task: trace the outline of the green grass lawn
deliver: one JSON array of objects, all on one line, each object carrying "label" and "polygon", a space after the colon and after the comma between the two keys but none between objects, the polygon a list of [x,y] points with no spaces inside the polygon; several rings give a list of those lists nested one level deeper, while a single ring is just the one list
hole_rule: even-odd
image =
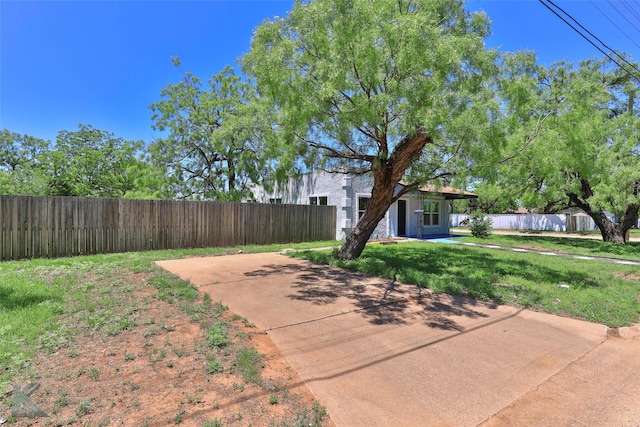
[{"label": "green grass lawn", "polygon": [[608,243],[595,239],[561,237],[524,234],[511,235],[493,234],[484,239],[472,237],[467,237],[459,238],[460,241],[504,246],[525,248],[573,254],[640,261],[640,242],[628,242],[624,245]]},{"label": "green grass lawn", "polygon": [[520,253],[447,244],[414,242],[394,245],[368,245],[359,260],[345,262],[336,260],[331,251],[307,251],[294,255],[321,263],[330,263],[343,268],[365,272],[372,275],[396,279],[401,282],[431,289],[438,293],[442,292],[463,295],[486,301],[530,308],[564,316],[574,317],[615,327],[638,323],[640,311],[640,278],[637,266],[625,266],[589,261],[552,257],[529,253]]},{"label": "green grass lawn", "polygon": [[241,249],[244,253],[275,252],[286,248],[305,249],[338,245],[339,241],[309,243],[184,250],[171,250],[88,256],[70,258],[25,260],[0,263],[0,394],[4,391],[14,373],[28,368],[29,362],[37,351],[53,351],[70,343],[78,332],[79,324],[111,335],[129,327],[131,322],[126,313],[136,311],[137,307],[128,307],[129,302],[125,296],[133,290],[126,279],[134,273],[143,272],[152,273],[163,285],[158,287],[160,298],[166,295],[178,299],[193,299],[197,292],[187,283],[177,280],[164,280],[162,271],[152,263],[159,260],[180,258],[186,256],[207,256],[234,253]]}]

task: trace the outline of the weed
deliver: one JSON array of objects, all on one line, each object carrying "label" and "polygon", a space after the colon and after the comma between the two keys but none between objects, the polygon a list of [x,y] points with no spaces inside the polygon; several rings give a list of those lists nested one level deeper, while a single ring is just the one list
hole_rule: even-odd
[{"label": "weed", "polygon": [[251,338],[251,334],[249,333],[242,332],[238,331],[240,332],[236,332],[235,337],[241,340],[250,340]]},{"label": "weed", "polygon": [[131,352],[125,352],[125,353],[124,357],[125,361],[131,361],[135,360],[136,356],[135,353]]},{"label": "weed", "polygon": [[184,347],[183,345],[180,349],[176,348],[175,350],[174,348],[174,353],[180,358],[189,356],[190,354],[191,353],[184,349]]},{"label": "weed", "polygon": [[204,292],[203,299],[203,305],[210,307],[212,303],[212,300],[209,294],[205,293]]},{"label": "weed", "polygon": [[192,302],[196,300],[198,295],[198,291],[196,287],[187,281],[182,280],[176,276],[168,273],[161,273],[151,277],[148,282],[158,289],[157,298],[170,304],[174,303],[176,299],[183,301],[188,301]]},{"label": "weed", "polygon": [[262,357],[254,348],[241,347],[237,349],[236,359],[236,363],[243,376],[245,382],[252,383],[261,384],[260,370],[263,368]]},{"label": "weed", "polygon": [[91,411],[91,406],[93,402],[93,399],[85,399],[81,401],[79,405],[76,409],[76,414],[79,418],[90,413]]},{"label": "weed", "polygon": [[222,421],[217,418],[212,421],[208,421],[204,423],[202,427],[221,427],[223,426]]},{"label": "weed", "polygon": [[144,333],[143,331],[143,337],[146,338],[154,336],[159,334],[161,330],[161,328],[157,326],[153,326],[145,331]]},{"label": "weed", "polygon": [[68,406],[69,403],[66,391],[60,391],[57,398],[56,399],[53,404],[52,409],[52,413],[55,414],[62,408]]},{"label": "weed", "polygon": [[223,372],[224,368],[222,362],[215,357],[214,355],[209,355],[211,356],[207,356],[208,362],[206,366],[206,370],[208,374]]},{"label": "weed", "polygon": [[207,333],[206,339],[207,341],[207,345],[212,348],[220,348],[226,346],[231,342],[227,336],[227,327],[228,325],[226,321],[220,320],[212,325]]},{"label": "weed", "polygon": [[176,330],[176,326],[174,325],[168,325],[163,322],[162,325],[162,329],[167,332],[172,332]]},{"label": "weed", "polygon": [[202,397],[196,396],[187,395],[187,401],[191,404],[197,404],[202,403]]},{"label": "weed", "polygon": [[318,401],[314,401],[311,410],[312,414],[310,415],[308,410],[305,410],[297,414],[297,418],[294,424],[293,423],[294,427],[321,427],[323,421],[327,414],[326,408],[319,403]]},{"label": "weed", "polygon": [[269,397],[269,403],[272,405],[274,405],[278,403],[279,398],[277,394],[274,394]]},{"label": "weed", "polygon": [[213,304],[213,311],[212,315],[215,319],[216,318],[220,317],[222,314],[228,310],[228,307],[222,304],[223,303],[219,301]]},{"label": "weed", "polygon": [[173,418],[173,423],[176,424],[180,424],[182,423],[184,419],[184,414],[187,412],[183,409],[180,409],[180,410],[177,415]]},{"label": "weed", "polygon": [[89,378],[90,378],[96,381],[99,379],[99,369],[94,367],[89,369],[88,374]]}]

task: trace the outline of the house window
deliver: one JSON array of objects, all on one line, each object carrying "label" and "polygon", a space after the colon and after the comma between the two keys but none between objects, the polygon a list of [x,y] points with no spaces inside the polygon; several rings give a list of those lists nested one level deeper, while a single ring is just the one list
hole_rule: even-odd
[{"label": "house window", "polygon": [[270,198],[269,200],[269,204],[282,204],[282,199],[280,198]]},{"label": "house window", "polygon": [[312,205],[319,205],[326,206],[328,203],[328,197],[326,196],[312,196],[310,197],[309,198],[309,204]]},{"label": "house window", "polygon": [[440,201],[423,201],[423,226],[440,226]]},{"label": "house window", "polygon": [[365,211],[370,200],[370,197],[358,197],[358,220],[360,220]]}]

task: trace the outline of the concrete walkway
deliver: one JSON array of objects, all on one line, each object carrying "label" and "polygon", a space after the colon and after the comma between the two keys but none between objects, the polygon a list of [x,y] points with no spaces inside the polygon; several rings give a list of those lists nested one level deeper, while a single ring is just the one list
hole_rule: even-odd
[{"label": "concrete walkway", "polygon": [[192,282],[214,299],[228,305],[231,311],[246,317],[267,333],[327,410],[337,426],[473,426],[485,423],[489,425],[597,425],[640,426],[640,340],[631,333],[627,339],[608,337],[606,326],[446,295],[433,295],[415,287],[275,254],[250,254],[217,257],[162,261],[158,265]]}]

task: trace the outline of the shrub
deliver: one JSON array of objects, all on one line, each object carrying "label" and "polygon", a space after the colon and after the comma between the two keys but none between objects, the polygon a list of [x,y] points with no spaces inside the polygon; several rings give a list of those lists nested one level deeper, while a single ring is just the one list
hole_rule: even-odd
[{"label": "shrub", "polygon": [[474,237],[482,238],[486,238],[491,234],[492,230],[492,220],[481,211],[474,211],[470,216],[469,221],[471,233]]}]

